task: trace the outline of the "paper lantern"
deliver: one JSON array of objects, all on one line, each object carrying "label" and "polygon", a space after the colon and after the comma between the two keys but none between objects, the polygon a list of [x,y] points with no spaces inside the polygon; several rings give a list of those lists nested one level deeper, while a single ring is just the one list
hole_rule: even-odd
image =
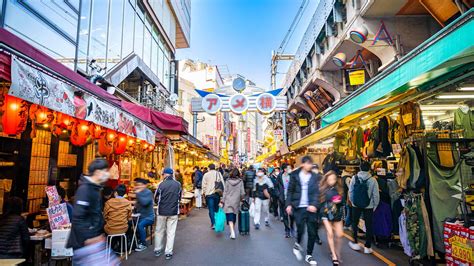
[{"label": "paper lantern", "polygon": [[104,137],[97,140],[98,142],[98,151],[101,156],[109,156],[113,151],[113,145],[106,139],[108,138],[104,136]]},{"label": "paper lantern", "polygon": [[126,149],[128,141],[127,136],[123,134],[119,134],[117,140],[114,145],[114,152],[116,155],[120,155],[124,153]]},{"label": "paper lantern", "polygon": [[8,135],[14,135],[21,134],[26,128],[27,123],[28,119],[28,103],[21,99],[8,95],[6,94],[4,104],[2,107],[3,113],[2,118],[2,122],[3,132]]},{"label": "paper lantern", "polygon": [[70,130],[72,126],[75,122],[73,118],[68,115],[59,112],[55,112],[54,117],[55,115],[55,119],[54,119],[51,127],[51,131],[53,135],[57,136],[61,135],[64,131],[69,130]]},{"label": "paper lantern", "polygon": [[101,126],[97,125],[94,125],[93,133],[93,137],[96,139],[99,139],[105,137],[105,136],[107,132],[107,130]]},{"label": "paper lantern", "polygon": [[49,123],[53,121],[55,117],[54,115],[54,111],[51,110],[45,107],[34,104],[30,106],[29,115],[30,113],[30,118],[32,121],[32,123],[41,124]]},{"label": "paper lantern", "polygon": [[153,152],[155,148],[155,146],[151,145],[149,145],[148,148],[148,152]]},{"label": "paper lantern", "polygon": [[361,44],[365,42],[367,40],[368,32],[367,28],[361,25],[351,30],[350,29],[349,35],[350,39],[356,43]]},{"label": "paper lantern", "polygon": [[70,138],[72,144],[76,146],[83,146],[87,143],[88,139],[91,135],[91,131],[90,128],[92,123],[90,122],[85,121],[81,120],[79,120],[73,125]]},{"label": "paper lantern", "polygon": [[333,62],[337,67],[342,68],[346,65],[346,54],[344,53],[337,53],[332,59]]},{"label": "paper lantern", "polygon": [[115,142],[117,137],[117,133],[111,130],[107,130],[107,136],[106,134],[107,141],[111,143]]}]

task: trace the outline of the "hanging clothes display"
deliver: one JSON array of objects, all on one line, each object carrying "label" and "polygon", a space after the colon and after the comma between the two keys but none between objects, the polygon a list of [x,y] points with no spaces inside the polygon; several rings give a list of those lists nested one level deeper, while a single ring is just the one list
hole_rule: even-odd
[{"label": "hanging clothes display", "polygon": [[[436,143],[438,159],[441,166],[448,167],[454,167],[455,163],[454,155],[453,154],[453,150],[455,150],[455,147],[453,147],[453,143],[445,142],[443,143]],[[438,133],[437,138],[441,139],[446,138],[450,138],[450,134],[439,134]]]},{"label": "hanging clothes display", "polygon": [[418,181],[420,175],[421,169],[415,150],[411,147],[413,146],[409,144],[408,146],[407,144],[407,149],[409,153],[410,167],[410,173],[408,183],[408,187],[412,189],[416,189],[417,187],[416,185]]},{"label": "hanging clothes display", "polygon": [[454,112],[454,129],[457,130],[464,130],[464,138],[474,138],[474,115],[472,111],[470,111],[468,107],[461,107]]},{"label": "hanging clothes display", "polygon": [[374,235],[380,237],[388,238],[391,236],[392,230],[392,216],[391,212],[390,205],[382,201],[381,200],[379,204],[377,207],[374,211],[373,222],[373,227]]},{"label": "hanging clothes display", "polygon": [[421,114],[421,110],[419,104],[411,102],[407,102],[400,107],[400,113],[398,121],[400,125],[400,134],[401,139],[405,139],[407,137],[411,135],[413,130],[422,129],[424,128],[423,120]]},{"label": "hanging clothes display", "polygon": [[406,189],[407,187],[407,183],[409,179],[411,171],[410,162],[410,158],[409,151],[406,146],[404,146],[401,153],[400,154],[400,160],[398,166],[398,168],[396,174],[396,180],[398,184],[398,186],[402,189]]},{"label": "hanging clothes display", "polygon": [[375,140],[376,154],[377,157],[386,157],[390,155],[392,151],[392,149],[390,141],[390,118],[384,117],[383,117],[379,120],[378,127],[378,138],[379,139]]},{"label": "hanging clothes display", "polygon": [[422,194],[417,194],[412,193],[405,195],[405,207],[404,212],[406,216],[406,222],[407,236],[412,252],[412,256],[416,258],[423,258],[427,256],[434,256],[433,246],[431,236],[431,232],[429,224],[429,218],[423,210],[425,208]]},{"label": "hanging clothes display", "polygon": [[457,208],[459,205],[460,199],[453,196],[461,193],[460,188],[460,183],[461,171],[464,161],[460,160],[453,169],[447,169],[442,167],[428,157],[428,172],[430,179],[429,195],[432,208],[432,214],[435,249],[441,252],[445,253],[443,242],[443,223],[446,218],[451,217],[455,217],[458,213]]},{"label": "hanging clothes display", "polygon": [[408,238],[408,234],[406,224],[406,215],[403,211],[399,217],[399,233],[400,241],[404,250],[404,253],[409,256],[411,257],[412,255],[412,251]]}]

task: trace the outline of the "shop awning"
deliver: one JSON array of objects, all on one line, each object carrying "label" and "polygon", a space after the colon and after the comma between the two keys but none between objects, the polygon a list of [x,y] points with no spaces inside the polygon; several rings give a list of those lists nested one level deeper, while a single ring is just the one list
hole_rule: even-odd
[{"label": "shop awning", "polygon": [[152,124],[158,128],[164,131],[172,131],[179,132],[184,134],[188,134],[188,125],[186,121],[181,117],[153,110],[147,107],[133,103],[129,102],[122,101],[121,106],[126,110],[143,120],[148,122]]},{"label": "shop awning", "polygon": [[330,136],[338,132],[337,130],[338,130],[340,123],[335,123],[331,125],[330,125],[315,132],[307,136],[296,142],[290,146],[290,150],[294,151],[303,147],[314,143],[322,139]]},{"label": "shop awning", "polygon": [[414,88],[431,81],[456,69],[466,64],[471,62],[474,55],[474,23],[473,18],[474,14],[474,10],[472,9],[467,12],[417,47],[399,61],[395,63],[352,94],[339,102],[322,117],[322,126],[326,127],[337,122],[351,114],[357,112],[384,97],[391,96],[405,92],[411,88]]}]

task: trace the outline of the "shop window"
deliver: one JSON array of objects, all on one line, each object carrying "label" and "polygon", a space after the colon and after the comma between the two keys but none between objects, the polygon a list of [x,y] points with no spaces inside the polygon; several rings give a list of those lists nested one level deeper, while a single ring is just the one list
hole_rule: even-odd
[{"label": "shop window", "polygon": [[343,23],[345,24],[347,20],[347,13],[346,6],[343,2],[339,1],[338,0],[335,4],[334,9],[334,21],[337,23]]},{"label": "shop window", "polygon": [[334,13],[332,10],[328,17],[326,21],[326,27],[325,25],[326,31],[326,35],[329,36],[337,36],[338,34],[336,24],[334,18]]},{"label": "shop window", "polygon": [[110,69],[121,60],[122,32],[124,5],[124,0],[115,0],[110,2],[110,15],[108,36],[107,55],[107,68]]},{"label": "shop window", "polygon": [[104,66],[105,62],[106,54],[107,34],[108,18],[108,1],[93,1],[92,4],[91,29],[90,34],[90,38],[89,59],[96,59],[99,65]]},{"label": "shop window", "polygon": [[157,74],[161,82],[164,83],[163,74],[164,76],[164,53],[162,49],[160,48],[159,47],[158,54],[158,72]]},{"label": "shop window", "polygon": [[135,29],[134,48],[134,52],[141,58],[143,58],[143,50],[144,28],[144,24],[142,20],[140,19],[138,15],[136,15],[135,18]]},{"label": "shop window", "polygon": [[152,39],[151,50],[151,69],[154,74],[157,75],[158,59],[158,51],[159,49],[158,44],[154,38]]},{"label": "shop window", "polygon": [[145,28],[144,31],[144,40],[143,59],[145,63],[145,64],[151,68],[151,40],[152,42],[151,34],[148,30],[148,29]]}]

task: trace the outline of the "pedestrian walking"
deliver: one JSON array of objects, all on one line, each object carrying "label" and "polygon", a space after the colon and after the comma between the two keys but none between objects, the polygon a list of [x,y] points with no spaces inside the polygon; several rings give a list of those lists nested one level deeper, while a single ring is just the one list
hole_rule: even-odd
[{"label": "pedestrian walking", "polygon": [[[101,194],[102,184],[106,182],[110,176],[108,162],[104,159],[95,159],[88,165],[88,175],[82,175],[80,179],[80,184],[75,196],[75,202],[73,214],[71,221],[72,223],[71,230],[66,248],[73,248],[74,252],[73,261],[73,265],[83,265],[91,260],[90,255],[104,253],[99,257],[104,259],[105,264],[105,239],[103,234],[104,220],[102,213],[102,199]],[[111,259],[111,262],[116,261]]]},{"label": "pedestrian walking", "polygon": [[319,205],[319,176],[312,172],[313,162],[312,158],[308,156],[304,156],[301,161],[301,168],[292,172],[287,193],[286,208],[287,214],[294,214],[297,227],[297,240],[293,248],[293,253],[299,261],[303,259],[301,243],[306,227],[308,232],[307,245],[307,249],[305,261],[311,265],[316,265],[317,263],[312,254],[317,236],[317,212]]},{"label": "pedestrian walking", "polygon": [[244,178],[245,184],[246,198],[249,199],[252,197],[252,193],[256,174],[253,166],[251,164],[248,169],[248,170],[245,171]]},{"label": "pedestrian walking", "polygon": [[270,226],[269,221],[269,205],[271,196],[270,194],[270,190],[273,189],[273,184],[271,180],[265,175],[265,171],[263,168],[259,168],[256,174],[257,177],[254,182],[253,190],[253,194],[254,198],[253,198],[255,209],[254,218],[254,222],[255,228],[257,231],[260,227],[261,216],[264,215],[265,226]]},{"label": "pedestrian walking", "polygon": [[138,224],[137,229],[139,236],[139,242],[138,247],[134,250],[138,252],[144,251],[147,247],[146,236],[146,227],[154,224],[154,219],[155,219],[153,207],[153,194],[147,187],[148,181],[139,177],[134,180],[135,184],[136,202],[135,208],[140,215]]},{"label": "pedestrian walking", "polygon": [[203,208],[202,207],[202,186],[203,174],[199,167],[195,165],[194,170],[194,186],[195,190],[194,192],[196,200],[196,207],[199,209]]},{"label": "pedestrian walking", "polygon": [[173,178],[173,171],[170,167],[163,170],[163,181],[159,184],[155,194],[155,199],[158,205],[157,212],[157,225],[155,231],[155,244],[154,253],[157,257],[161,256],[164,250],[166,260],[172,259],[174,242],[179,213],[179,204],[182,193],[182,185]]},{"label": "pedestrian walking", "polygon": [[270,173],[269,177],[272,182],[273,186],[273,190],[270,190],[271,198],[270,208],[272,211],[275,218],[279,219],[279,196],[280,192],[278,182],[278,177],[280,174],[280,169],[278,168],[274,168],[272,172]]},{"label": "pedestrian walking", "polygon": [[362,249],[358,244],[358,226],[361,213],[363,216],[366,229],[366,240],[364,249],[364,253],[368,254],[373,253],[371,246],[373,238],[373,215],[374,209],[378,206],[380,198],[378,184],[376,180],[370,172],[370,164],[366,161],[362,161],[360,165],[360,171],[351,180],[349,188],[349,196],[353,207],[352,210],[352,220],[353,242],[349,242],[349,246],[354,250],[358,251]]},{"label": "pedestrian walking", "polygon": [[322,221],[327,233],[328,244],[331,252],[333,265],[339,265],[341,257],[341,245],[343,234],[343,224],[342,220],[343,216],[343,204],[342,200],[343,194],[343,190],[342,185],[339,181],[336,172],[331,170],[324,175],[320,183],[320,196],[321,208],[320,212],[322,217]]},{"label": "pedestrian walking", "polygon": [[209,164],[209,171],[203,176],[202,187],[203,194],[205,197],[207,206],[209,211],[209,215],[211,223],[211,229],[214,230],[215,220],[215,214],[218,210],[218,205],[223,192],[218,186],[223,185],[223,178],[221,174],[216,170],[215,164]]},{"label": "pedestrian walking", "polygon": [[240,203],[245,197],[244,183],[240,177],[240,173],[238,169],[234,168],[230,173],[229,178],[225,182],[225,187],[223,197],[220,205],[223,209],[226,215],[226,219],[228,224],[230,228],[230,238],[235,239],[235,227],[237,215],[239,212],[240,207]]},{"label": "pedestrian walking", "polygon": [[280,214],[281,214],[285,229],[285,238],[290,238],[293,230],[294,220],[293,215],[286,213],[285,208],[285,204],[287,197],[287,193],[289,185],[290,180],[291,166],[285,163],[281,167],[281,173],[278,178],[278,182],[280,194],[279,193]]}]

